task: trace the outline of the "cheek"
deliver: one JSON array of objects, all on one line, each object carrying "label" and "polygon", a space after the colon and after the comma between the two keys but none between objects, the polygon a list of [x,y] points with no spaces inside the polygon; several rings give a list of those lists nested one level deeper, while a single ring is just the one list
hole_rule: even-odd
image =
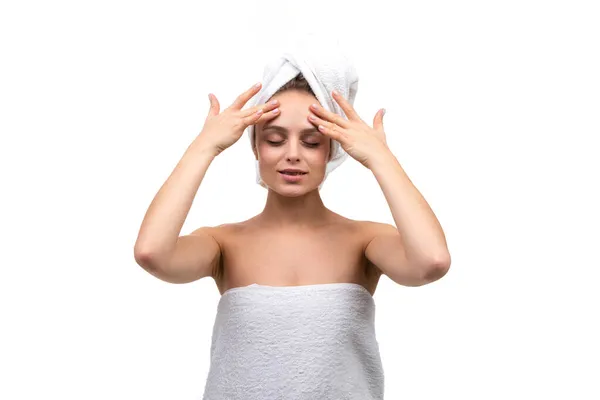
[{"label": "cheek", "polygon": [[307,153],[306,154],[305,160],[313,166],[313,168],[324,169],[329,160],[329,148],[323,145],[318,148],[319,149],[314,149]]},{"label": "cheek", "polygon": [[258,147],[259,159],[264,163],[268,163],[273,161],[276,160],[279,155],[280,152],[278,148],[269,145],[264,143],[258,145]]}]

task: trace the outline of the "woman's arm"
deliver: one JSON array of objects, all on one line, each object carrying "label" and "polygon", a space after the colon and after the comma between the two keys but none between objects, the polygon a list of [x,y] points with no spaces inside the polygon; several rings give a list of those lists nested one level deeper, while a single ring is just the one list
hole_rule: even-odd
[{"label": "woman's arm", "polygon": [[438,279],[448,271],[451,262],[444,233],[439,222],[426,201],[410,180],[388,146],[383,125],[383,115],[386,110],[382,109],[375,115],[372,128],[363,121],[350,103],[334,90],[331,94],[346,114],[346,118],[325,109],[316,104],[310,106],[311,114],[308,119],[318,127],[322,133],[339,142],[344,150],[351,156],[373,172],[384,194],[399,232],[390,234],[387,226],[385,232],[376,236],[367,247],[367,255],[384,273],[397,282],[408,282],[418,284]]},{"label": "woman's arm", "polygon": [[195,196],[210,164],[216,155],[213,149],[207,146],[196,138],[188,148],[169,177],[160,189],[149,206],[142,223],[134,248],[134,255],[137,263],[146,269],[143,265],[153,266],[166,265],[176,247],[180,232],[191,207]]},{"label": "woman's arm", "polygon": [[393,281],[395,276],[401,277],[411,270],[414,277],[421,277],[421,285],[438,279],[445,275],[449,269],[451,261],[444,232],[438,220],[425,199],[412,183],[396,158],[390,151],[383,152],[371,163],[370,167],[383,192],[392,213],[397,229],[396,235],[389,232],[373,240],[367,249],[371,256],[379,261],[379,266]]}]

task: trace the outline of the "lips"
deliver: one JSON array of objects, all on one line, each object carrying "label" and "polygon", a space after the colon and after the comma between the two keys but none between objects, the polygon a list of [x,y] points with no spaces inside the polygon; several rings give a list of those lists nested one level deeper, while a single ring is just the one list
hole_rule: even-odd
[{"label": "lips", "polygon": [[283,180],[288,183],[299,183],[304,180],[304,178],[307,173],[299,170],[284,170],[279,172]]},{"label": "lips", "polygon": [[280,171],[279,171],[281,174],[293,176],[302,175],[306,175],[304,174],[308,173],[300,170],[292,169],[288,169]]}]

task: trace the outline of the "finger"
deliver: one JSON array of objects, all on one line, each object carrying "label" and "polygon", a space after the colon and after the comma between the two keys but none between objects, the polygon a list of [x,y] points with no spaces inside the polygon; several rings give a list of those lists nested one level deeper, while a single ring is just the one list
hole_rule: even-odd
[{"label": "finger", "polygon": [[349,121],[344,118],[340,115],[329,111],[316,103],[310,106],[310,110],[315,114],[324,120],[332,122],[341,127],[346,128],[350,127]]},{"label": "finger", "polygon": [[344,133],[344,129],[333,123],[324,120],[312,114],[308,115],[308,120],[318,128],[320,132],[327,136],[339,141]]},{"label": "finger", "polygon": [[255,124],[261,124],[266,122],[280,115],[280,111],[279,107],[274,109],[263,113]]},{"label": "finger", "polygon": [[308,116],[308,121],[318,127],[320,125],[324,125],[328,122],[320,118],[314,114],[312,113],[311,112]]},{"label": "finger", "polygon": [[268,111],[259,110],[256,112],[244,118],[245,125],[249,125],[258,124],[265,122],[268,120],[272,119],[278,115],[280,110],[278,108]]},{"label": "finger", "polygon": [[376,130],[381,131],[385,130],[383,128],[383,117],[385,113],[385,109],[381,109],[375,116],[373,122],[373,128]]},{"label": "finger", "polygon": [[323,134],[341,143],[343,142],[344,135],[339,126],[330,123],[326,123],[326,125],[321,124],[319,125],[318,126],[319,131]]},{"label": "finger", "polygon": [[257,93],[258,93],[263,84],[259,83],[258,83],[237,97],[230,107],[230,108],[238,110],[241,110],[246,103]]},{"label": "finger", "polygon": [[249,108],[245,110],[242,110],[242,116],[245,117],[249,116],[258,111],[262,109],[264,113],[270,111],[279,106],[279,101],[275,99],[275,100],[270,101],[269,103],[265,103]]},{"label": "finger", "polygon": [[322,126],[326,127],[330,132],[334,130],[341,133],[345,133],[345,132],[347,128],[341,127],[340,126],[336,124],[323,119],[311,113],[308,117],[308,120],[317,127]]},{"label": "finger", "polygon": [[337,91],[333,90],[332,93],[334,99],[340,106],[349,120],[357,121],[361,121],[361,118],[351,104]]},{"label": "finger", "polygon": [[219,114],[220,110],[220,105],[217,98],[211,93],[209,93],[208,98],[209,96],[210,107],[208,115],[210,116],[214,116]]}]

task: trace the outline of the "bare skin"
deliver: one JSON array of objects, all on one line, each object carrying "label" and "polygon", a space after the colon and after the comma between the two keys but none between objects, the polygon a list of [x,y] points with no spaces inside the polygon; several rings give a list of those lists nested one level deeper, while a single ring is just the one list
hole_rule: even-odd
[{"label": "bare skin", "polygon": [[[260,105],[265,111],[264,116],[249,116],[256,110],[238,111],[257,90],[252,89],[237,99],[231,107],[219,114],[219,107],[213,96],[211,110],[203,131],[193,143],[153,201],[145,217],[134,249],[137,262],[150,273],[168,282],[185,283],[207,276],[212,276],[221,295],[230,289],[255,284],[273,286],[298,286],[333,283],[354,283],[362,286],[373,296],[382,271],[365,257],[367,247],[378,250],[369,256],[382,261],[381,240],[377,247],[369,246],[373,239],[397,234],[396,228],[388,224],[348,219],[328,209],[323,203],[318,188],[324,178],[327,163],[331,156],[331,140],[317,129],[308,119],[310,106],[317,99],[309,93],[293,90],[272,96],[280,105]],[[188,235],[178,236],[192,201],[209,165],[218,154],[239,139],[248,123],[254,123],[256,131],[254,154],[259,163],[261,177],[269,189],[263,212],[245,221],[225,224],[214,227],[202,227]],[[290,169],[302,170],[305,174],[298,180],[286,179],[281,170]]]},{"label": "bare skin", "polygon": [[[215,227],[211,233],[220,246],[221,254],[219,270],[214,272],[213,277],[221,294],[229,289],[254,283],[271,286],[291,286],[330,283],[354,283],[362,285],[373,295],[382,273],[365,258],[364,250],[377,231],[377,223],[350,220],[326,208],[316,187],[321,183],[330,151],[330,140],[316,129],[311,133],[304,135],[297,133],[304,129],[315,128],[307,119],[309,105],[317,101],[312,95],[296,91],[288,91],[275,96],[280,102],[280,115],[256,124],[256,145],[254,149],[255,158],[261,162],[263,180],[270,186],[263,212],[246,221]],[[309,172],[300,182],[290,183],[285,181],[277,171],[286,168],[297,168]],[[288,133],[265,129],[271,125],[279,125],[290,129]],[[311,147],[305,143],[318,143],[318,147]]]},{"label": "bare skin", "polygon": [[221,294],[232,288],[250,285],[254,283],[271,286],[290,286],[332,283],[354,283],[363,285],[373,296],[382,273],[365,258],[364,249],[376,232],[375,222],[351,220],[328,210],[327,217],[317,225],[303,228],[285,227],[274,227],[263,221],[260,215],[243,222],[227,224],[211,228],[211,233],[221,247],[221,258],[219,268],[212,276]]}]

